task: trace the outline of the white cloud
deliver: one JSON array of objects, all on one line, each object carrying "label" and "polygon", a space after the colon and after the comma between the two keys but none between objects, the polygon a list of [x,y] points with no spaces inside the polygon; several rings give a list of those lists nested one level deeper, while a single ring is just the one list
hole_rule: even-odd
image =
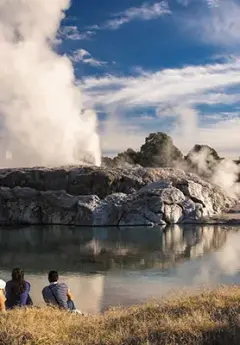
[{"label": "white cloud", "polygon": [[198,121],[200,115],[195,109],[178,107],[179,114],[175,127],[171,133],[176,144],[186,153],[195,144],[207,144],[214,148],[223,156],[236,158],[240,155],[239,148],[239,141],[240,119],[240,113],[232,112],[231,117],[222,116],[215,114],[215,123],[199,125]]},{"label": "white cloud", "polygon": [[178,69],[166,69],[151,73],[147,73],[141,74],[135,77],[127,77],[107,76],[100,78],[95,78],[89,77],[83,80],[82,88],[84,89],[86,100],[101,105],[107,106],[113,104],[122,107],[128,108],[165,105],[163,107],[181,104],[183,102],[189,104],[208,103],[212,104],[216,103],[227,102],[228,98],[234,102],[238,97],[238,92],[237,95],[228,94],[222,91],[225,88],[240,84],[240,61],[236,60],[231,63],[193,66],[190,66]]},{"label": "white cloud", "polygon": [[138,124],[134,125],[133,123],[129,123],[121,118],[121,120],[116,117],[112,117],[114,118],[110,118],[103,123],[103,129],[101,132],[101,144],[103,152],[111,152],[115,153],[125,151],[128,147],[133,149],[138,150],[144,142],[144,138],[149,134],[149,132],[140,127]]},{"label": "white cloud", "polygon": [[120,28],[121,26],[134,20],[142,20],[146,21],[150,20],[155,19],[163,15],[171,14],[168,4],[165,0],[160,2],[157,2],[153,4],[145,3],[138,7],[133,7],[129,8],[122,12],[118,13],[112,15],[112,19],[108,20],[104,23],[100,25],[95,25],[90,28],[96,30],[104,29],[108,29],[115,30]]},{"label": "white cloud", "polygon": [[227,112],[220,112],[216,113],[200,114],[203,120],[204,119],[206,121],[210,121],[215,123],[219,122],[219,118],[220,119],[222,120],[220,121],[233,120],[237,118],[240,118],[240,111],[232,111]]},{"label": "white cloud", "polygon": [[220,6],[221,2],[221,0],[205,0],[208,6],[212,8]]},{"label": "white cloud", "polygon": [[[193,131],[190,122],[194,120],[187,118],[182,130],[181,124],[178,121],[177,125],[180,130],[176,132],[176,127],[167,133],[172,136],[175,145],[181,149],[184,154],[190,151],[194,144],[206,144],[216,149],[220,155],[220,156],[237,159],[240,155],[239,150],[239,143],[240,119],[224,120],[207,127],[196,126]],[[136,119],[134,120],[129,120],[125,117],[121,118],[111,117],[103,123],[103,129],[101,132],[101,140],[103,152],[110,152],[115,153],[124,151],[128,148],[139,149],[150,132],[162,131],[162,123],[151,120],[152,127],[147,127]],[[188,130],[191,131],[189,137],[186,134]],[[189,123],[189,127],[185,126]],[[192,111],[190,108],[188,111]]]},{"label": "white cloud", "polygon": [[[213,124],[208,127],[198,127],[197,132],[193,140],[192,145],[196,143],[201,144],[206,144],[216,149],[219,153],[221,155],[225,157],[237,158],[240,156],[239,147],[240,118],[235,118],[235,119],[219,121]],[[185,138],[179,133],[173,132],[173,137],[176,144],[180,146],[186,153],[189,149],[189,147],[186,143]]]},{"label": "white cloud", "polygon": [[68,40],[86,40],[90,38],[90,37],[94,35],[94,32],[89,30],[90,31],[83,32],[81,33],[78,28],[77,26],[62,26],[59,31],[59,36],[61,39]]},{"label": "white cloud", "polygon": [[[203,127],[196,124],[192,124],[196,119],[197,114],[192,118],[190,112],[195,111],[191,109],[185,109],[187,113],[182,112],[182,116],[186,116],[186,119],[181,119],[172,130],[168,131],[168,134],[172,136],[175,145],[181,149],[184,154],[190,151],[194,144],[206,144],[216,149],[220,156],[236,159],[240,156],[239,145],[240,119],[223,120],[215,123],[208,127]],[[138,123],[138,119],[132,120],[128,119],[125,117],[108,117],[110,118],[103,123],[103,129],[101,132],[101,138],[102,148],[104,152],[110,152],[115,153],[124,151],[128,148],[139,149],[150,132],[164,131],[160,122],[150,119],[151,127],[147,127],[141,122]]]},{"label": "white cloud", "polygon": [[222,0],[177,0],[178,3],[184,6],[187,6],[193,3],[199,2],[200,3],[202,2],[207,4],[210,8],[218,7],[220,5],[221,1]]},{"label": "white cloud", "polygon": [[199,138],[201,142],[205,142],[210,141],[213,147],[218,147],[218,150],[222,152],[226,152],[226,154],[233,153],[237,156],[240,156],[239,147],[239,140],[240,122],[240,118],[236,118],[234,119],[216,122],[215,125],[208,128],[202,128],[199,134]]},{"label": "white cloud", "polygon": [[193,1],[191,0],[177,0],[177,4],[178,3],[183,6],[187,6]]},{"label": "white cloud", "polygon": [[[150,131],[154,132],[164,130],[160,119],[169,115],[174,116],[171,121],[176,120],[176,125],[168,131],[182,150],[186,153],[195,142],[212,145],[223,155],[238,157],[240,122],[236,106],[240,101],[239,87],[240,83],[240,59],[234,59],[229,62],[202,66],[189,66],[179,69],[167,69],[155,72],[143,72],[133,77],[116,76],[110,75],[99,78],[87,77],[83,82],[81,86],[86,104],[90,106],[101,107],[110,117],[105,123],[105,127],[103,139],[103,149],[109,151],[113,148],[117,151],[125,149],[129,146],[137,149],[144,141],[144,137],[148,135]],[[205,116],[195,111],[196,105],[218,105],[216,104],[230,105],[236,108],[231,118],[218,117],[216,124],[211,123],[206,126],[199,125],[199,116]],[[157,116],[149,118],[149,122],[137,118],[131,119],[126,115],[137,110],[145,113],[147,107],[155,108]]]},{"label": "white cloud", "polygon": [[75,51],[71,57],[70,57],[72,61],[76,63],[81,63],[79,62],[86,64],[96,67],[102,67],[106,65],[107,63],[107,62],[95,59],[96,58],[93,58],[89,52],[83,49],[79,49]]},{"label": "white cloud", "polygon": [[207,1],[210,8],[208,11],[203,11],[197,14],[198,20],[188,17],[187,21],[185,15],[182,19],[184,27],[187,25],[190,33],[194,33],[194,37],[200,37],[204,41],[218,46],[229,47],[233,48],[235,51],[239,50],[240,24],[240,5],[239,1],[235,0],[209,1],[211,0]]}]

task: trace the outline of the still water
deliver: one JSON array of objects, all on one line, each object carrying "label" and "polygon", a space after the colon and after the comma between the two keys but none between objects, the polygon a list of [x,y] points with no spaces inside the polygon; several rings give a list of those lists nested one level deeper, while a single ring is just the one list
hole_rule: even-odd
[{"label": "still water", "polygon": [[214,226],[175,226],[163,229],[159,227],[153,228],[140,228],[132,227],[120,229],[114,228],[82,228],[57,226],[47,227],[0,228],[0,278],[9,279],[12,267],[18,266],[23,267],[32,286],[31,293],[34,303],[39,305],[43,303],[41,293],[42,288],[47,284],[47,272],[51,269],[58,269],[61,275],[61,280],[68,284],[74,296],[78,308],[87,313],[96,313],[102,311],[110,306],[129,305],[143,302],[147,299],[164,297],[171,292],[186,289],[191,291],[220,284],[240,284],[240,227]]}]

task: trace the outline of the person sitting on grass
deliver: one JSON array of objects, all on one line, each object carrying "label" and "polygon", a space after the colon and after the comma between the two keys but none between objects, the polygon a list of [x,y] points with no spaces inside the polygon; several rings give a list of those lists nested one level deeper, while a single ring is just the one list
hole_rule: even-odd
[{"label": "person sitting on grass", "polygon": [[20,268],[14,268],[12,272],[12,279],[6,283],[6,308],[8,309],[12,309],[16,307],[23,307],[32,306],[32,301],[30,295],[29,296],[31,286],[29,282],[25,281],[24,276],[24,270]]},{"label": "person sitting on grass", "polygon": [[6,284],[4,280],[0,279],[0,312],[4,313],[6,312],[5,301],[6,301],[5,294],[5,290]]},{"label": "person sitting on grass", "polygon": [[59,278],[58,272],[53,270],[49,272],[48,276],[48,280],[50,284],[50,285],[46,286],[42,291],[43,298],[46,304],[56,306],[62,309],[68,310],[80,313],[76,308],[73,301],[71,293],[68,287],[65,283],[60,283],[58,282]]}]

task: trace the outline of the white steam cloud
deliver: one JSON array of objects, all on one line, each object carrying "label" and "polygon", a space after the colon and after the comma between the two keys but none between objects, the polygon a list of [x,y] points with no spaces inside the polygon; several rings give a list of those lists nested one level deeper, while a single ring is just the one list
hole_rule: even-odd
[{"label": "white steam cloud", "polygon": [[[198,152],[191,152],[190,155],[191,161],[197,169],[198,174],[202,175],[206,177],[213,183],[219,186],[231,197],[236,199],[240,199],[240,184],[237,182],[240,174],[240,166],[233,161],[228,159],[223,159],[219,161],[212,156],[211,151],[209,147],[204,147]],[[182,168],[189,169],[188,165]]]},{"label": "white steam cloud", "polygon": [[232,161],[230,160],[224,159],[217,165],[214,171],[214,173],[211,180],[212,182],[218,185],[231,197],[238,199],[240,198],[240,183],[238,182],[238,178],[240,175],[240,166],[236,164]]},{"label": "white steam cloud", "polygon": [[0,93],[1,157],[0,166],[8,165],[9,167],[41,165],[63,165],[87,162],[92,164],[99,165],[101,156],[99,138],[97,131],[97,122],[95,113],[89,110],[84,110],[79,89],[75,85],[74,71],[71,61],[65,56],[60,56],[54,51],[53,47],[61,21],[64,16],[64,11],[70,6],[70,0],[0,0]]},{"label": "white steam cloud", "polygon": [[[240,166],[233,161],[228,159],[223,159],[219,161],[212,155],[211,150],[207,145],[198,152],[191,151],[190,156],[191,161],[196,168],[197,172],[200,176],[204,176],[209,179],[210,182],[220,186],[231,198],[240,199],[240,184],[237,182],[240,175]],[[194,108],[183,106],[174,108],[170,110],[174,113],[177,114],[179,118],[177,123],[177,127],[172,134],[177,140],[177,144],[181,143],[181,147],[190,147],[196,144],[196,138],[198,138],[197,131],[198,133],[198,113]],[[177,162],[177,167],[184,170],[189,171],[189,165],[183,162],[181,163]]]}]

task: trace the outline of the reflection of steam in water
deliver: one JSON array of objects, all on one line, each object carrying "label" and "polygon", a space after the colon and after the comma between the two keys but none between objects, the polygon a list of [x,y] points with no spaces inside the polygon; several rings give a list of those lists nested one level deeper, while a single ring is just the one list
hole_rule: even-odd
[{"label": "reflection of steam in water", "polygon": [[226,240],[227,233],[221,227],[215,226],[197,226],[193,227],[187,226],[184,227],[176,226],[171,227],[165,230],[158,228],[151,229],[147,228],[128,228],[119,230],[115,228],[101,228],[97,229],[54,226],[49,228],[33,227],[14,229],[4,229],[0,230],[0,258],[2,267],[10,267],[14,265],[21,265],[31,270],[39,269],[43,270],[47,270],[51,267],[57,267],[61,270],[66,271],[90,270],[99,271],[120,267],[130,268],[159,267],[166,267],[180,260],[200,256],[209,251],[214,250],[222,246]]},{"label": "reflection of steam in water", "polygon": [[[174,289],[178,290],[182,288],[196,289],[200,284],[227,283],[240,283],[240,248],[239,233],[220,226],[190,227],[181,228],[177,226],[164,231],[159,228],[150,229],[138,228],[129,228],[124,230],[112,229],[80,229],[57,227],[49,228],[47,232],[38,227],[0,230],[0,270],[5,266],[5,270],[0,272],[0,277],[6,279],[10,276],[10,269],[17,264],[26,268],[27,276],[32,285],[32,296],[36,304],[43,303],[40,291],[47,283],[47,269],[56,268],[62,271],[61,279],[67,283],[72,291],[78,307],[87,312],[93,313],[98,312],[112,305],[127,305],[141,302],[152,297],[160,298]],[[92,270],[96,271],[98,267],[107,269],[105,273],[91,273]],[[206,253],[210,253],[199,260],[190,260],[193,258],[201,256]],[[190,259],[171,267],[175,262],[179,262],[186,258]],[[117,266],[122,268],[114,271],[109,269]]]},{"label": "reflection of steam in water", "polygon": [[56,267],[60,270],[65,271],[69,271],[90,270],[99,271],[122,267],[128,268],[161,267],[165,268],[180,260],[192,258],[204,255],[204,253],[220,248],[225,243],[227,234],[225,230],[218,226],[187,226],[183,227],[177,226],[172,226],[165,230],[158,228],[151,229],[147,228],[128,228],[119,230],[115,228],[101,228],[97,229],[87,228],[79,229],[72,227],[67,227],[55,226],[47,228],[34,227],[11,229],[8,228],[0,230],[0,254],[1,266],[9,268],[14,265],[21,265],[31,270],[39,269],[43,270],[47,270],[51,267]]},{"label": "reflection of steam in water", "polygon": [[210,251],[215,250],[223,246],[226,241],[227,235],[226,231],[220,226],[196,226],[193,232],[192,228],[187,227],[183,228],[177,225],[169,228],[165,235],[164,242],[164,252],[176,258],[180,255],[186,258],[192,258],[201,256]]}]

